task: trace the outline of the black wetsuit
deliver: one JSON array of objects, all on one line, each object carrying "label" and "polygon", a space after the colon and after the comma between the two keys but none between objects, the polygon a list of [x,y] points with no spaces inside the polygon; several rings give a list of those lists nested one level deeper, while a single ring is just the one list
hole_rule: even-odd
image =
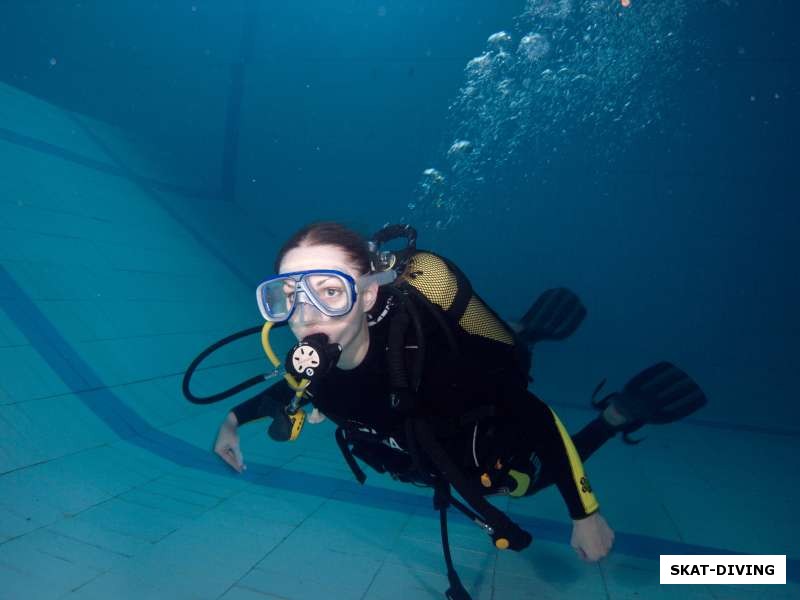
[{"label": "black wetsuit", "polygon": [[[426,348],[423,372],[415,413],[437,422],[459,423],[455,417],[480,411],[481,407],[492,406],[495,413],[448,428],[439,434],[439,440],[453,461],[459,465],[467,476],[478,479],[488,460],[516,456],[513,467],[529,472],[533,482],[526,495],[556,483],[572,519],[580,519],[596,511],[599,507],[580,463],[615,434],[601,418],[595,419],[573,438],[568,435],[552,410],[527,389],[528,380],[519,367],[517,348],[459,330],[455,332],[460,354],[454,356],[440,327],[427,317],[424,322]],[[407,449],[403,416],[391,407],[387,343],[390,324],[396,313],[394,308],[382,321],[370,327],[370,345],[364,360],[352,370],[333,369],[313,390],[313,405],[337,425],[373,430],[387,442]],[[285,381],[280,381],[261,394],[233,409],[240,424],[275,414],[292,399],[293,393]]]}]

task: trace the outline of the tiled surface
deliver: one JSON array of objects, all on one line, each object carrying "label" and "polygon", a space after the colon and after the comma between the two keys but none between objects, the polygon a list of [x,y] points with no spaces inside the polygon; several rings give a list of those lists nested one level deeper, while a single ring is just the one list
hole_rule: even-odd
[{"label": "tiled surface", "polygon": [[[0,544],[0,569],[5,597],[10,598],[30,580],[32,594],[45,598],[143,597],[148,598],[320,598],[437,598],[448,585],[444,572],[436,514],[425,506],[397,503],[386,505],[353,502],[350,491],[334,499],[272,487],[269,477],[253,480],[170,466],[163,461],[138,462],[145,451],[122,442],[49,462],[27,480],[26,469],[3,476],[4,542]],[[635,496],[641,481],[631,481],[607,492],[608,517],[617,530],[620,549],[597,566],[578,561],[568,543],[569,524],[544,514],[544,521],[562,525],[563,539],[537,539],[524,553],[497,553],[479,530],[461,518],[450,518],[450,537],[456,567],[475,598],[725,598],[790,598],[793,584],[759,594],[758,588],[725,586],[665,587],[658,584],[658,562],[641,556],[634,535],[659,537],[658,528],[640,532],[630,526],[647,522],[648,504],[616,511],[617,500]],[[323,463],[325,454],[337,474],[340,459],[331,440],[332,429],[324,425],[305,433],[288,464],[302,464],[307,451],[311,463]],[[754,518],[728,535],[739,546],[721,547],[711,530],[703,540],[694,535],[692,542],[746,552],[758,541],[751,528],[758,525]],[[673,512],[681,504],[662,499],[651,515]],[[673,536],[666,530],[663,539],[680,542],[690,530],[678,525]],[[523,500],[528,517],[537,517],[537,498]],[[711,516],[715,507],[695,502],[695,514]],[[604,459],[599,454],[595,479],[603,480]],[[670,468],[668,462],[651,465],[651,473]],[[702,489],[687,480],[686,495]],[[273,444],[260,437],[249,440],[253,444]],[[758,548],[769,546],[769,539],[758,542]],[[770,452],[768,444],[761,448],[762,456]],[[43,467],[63,465],[47,473]],[[383,483],[374,475],[371,485]],[[350,482],[342,477],[343,490]]]}]

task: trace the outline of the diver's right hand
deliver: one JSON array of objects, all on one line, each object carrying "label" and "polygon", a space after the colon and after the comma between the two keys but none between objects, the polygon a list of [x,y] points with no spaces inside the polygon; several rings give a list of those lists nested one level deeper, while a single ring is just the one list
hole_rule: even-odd
[{"label": "diver's right hand", "polygon": [[240,447],[240,441],[238,431],[238,421],[233,412],[229,412],[219,429],[214,446],[214,452],[218,455],[232,468],[241,474],[246,469]]}]

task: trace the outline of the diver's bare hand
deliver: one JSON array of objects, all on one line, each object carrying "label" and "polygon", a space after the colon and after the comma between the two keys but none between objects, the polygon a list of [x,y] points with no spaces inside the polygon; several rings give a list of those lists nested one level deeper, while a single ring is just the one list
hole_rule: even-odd
[{"label": "diver's bare hand", "polygon": [[240,473],[246,469],[240,447],[240,440],[238,432],[238,422],[235,415],[231,412],[229,412],[220,427],[217,436],[214,446],[214,452],[233,469]]},{"label": "diver's bare hand", "polygon": [[595,562],[606,556],[610,551],[614,541],[614,533],[600,513],[596,512],[588,517],[574,521],[571,544],[580,558],[589,562]]}]

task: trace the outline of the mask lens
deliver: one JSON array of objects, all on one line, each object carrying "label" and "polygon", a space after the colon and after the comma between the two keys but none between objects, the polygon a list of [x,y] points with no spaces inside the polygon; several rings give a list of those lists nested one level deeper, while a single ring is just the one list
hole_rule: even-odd
[{"label": "mask lens", "polygon": [[289,313],[294,301],[295,281],[288,279],[278,279],[265,284],[262,291],[262,299],[268,313],[272,318],[277,319],[285,318]]},{"label": "mask lens", "polygon": [[334,317],[346,314],[352,307],[354,292],[352,283],[343,274],[307,271],[277,277],[262,283],[258,289],[258,300],[262,313],[268,320],[281,321],[288,319],[297,303],[311,305],[328,316]]},{"label": "mask lens", "polygon": [[348,284],[343,278],[334,274],[315,274],[305,277],[305,283],[309,291],[322,306],[333,313],[346,311],[350,306],[350,296]]}]

